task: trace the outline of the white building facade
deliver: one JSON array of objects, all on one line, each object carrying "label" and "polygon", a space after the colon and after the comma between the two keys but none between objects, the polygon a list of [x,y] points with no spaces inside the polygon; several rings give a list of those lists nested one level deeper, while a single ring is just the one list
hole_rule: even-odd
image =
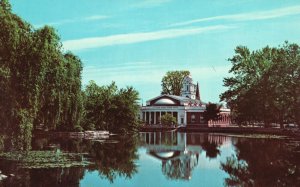
[{"label": "white building facade", "polygon": [[[164,114],[168,113],[175,117],[178,125],[184,125],[182,126],[191,125],[195,125],[206,126],[209,124],[204,119],[204,113],[206,109],[206,105],[200,99],[200,95],[198,83],[193,85],[193,80],[191,76],[187,76],[182,80],[181,96],[171,95],[161,95],[151,99],[146,102],[146,106],[141,106],[140,118],[145,124],[150,125],[154,125],[161,124],[161,118]],[[223,112],[221,122],[229,121],[230,109],[229,112]],[[224,114],[224,119],[222,118]]]}]

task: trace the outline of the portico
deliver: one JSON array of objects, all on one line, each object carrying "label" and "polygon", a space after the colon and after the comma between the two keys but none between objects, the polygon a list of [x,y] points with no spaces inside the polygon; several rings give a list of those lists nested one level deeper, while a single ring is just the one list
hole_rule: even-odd
[{"label": "portico", "polygon": [[[204,113],[206,109],[205,103],[200,100],[200,95],[198,83],[197,85],[193,84],[191,76],[188,76],[183,79],[183,83],[180,96],[164,94],[151,99],[146,102],[146,106],[141,106],[140,118],[144,123],[148,125],[152,125],[161,124],[161,118],[164,114],[169,113],[175,118],[178,125],[198,125],[207,126],[208,122],[204,120]],[[230,110],[222,113],[221,121],[227,124],[228,115],[230,114]]]},{"label": "portico", "polygon": [[203,117],[203,113],[205,110],[205,105],[201,104],[199,100],[192,100],[186,97],[177,96],[171,95],[162,95],[147,101],[147,105],[141,108],[142,113],[141,114],[141,119],[147,124],[160,124],[161,122],[160,120],[163,115],[167,113],[171,114],[175,119],[176,117],[177,124],[181,125],[192,124],[205,124]]}]

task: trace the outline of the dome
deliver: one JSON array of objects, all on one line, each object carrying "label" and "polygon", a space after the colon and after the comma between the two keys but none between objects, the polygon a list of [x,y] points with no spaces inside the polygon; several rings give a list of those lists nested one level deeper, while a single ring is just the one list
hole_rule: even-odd
[{"label": "dome", "polygon": [[162,158],[169,158],[173,156],[174,156],[174,152],[172,151],[168,151],[170,152],[162,152],[156,153],[156,155]]},{"label": "dome", "polygon": [[172,100],[168,98],[163,98],[158,100],[153,104],[158,105],[175,105],[176,103]]}]

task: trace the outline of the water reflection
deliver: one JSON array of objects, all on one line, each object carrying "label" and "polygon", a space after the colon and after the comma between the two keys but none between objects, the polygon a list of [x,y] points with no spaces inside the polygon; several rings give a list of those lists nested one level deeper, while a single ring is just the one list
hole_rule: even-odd
[{"label": "water reflection", "polygon": [[300,186],[300,145],[298,141],[269,140],[267,139],[247,139],[239,138],[235,144],[236,154],[226,158],[226,162],[221,163],[221,168],[229,174],[229,177],[225,179],[225,185],[228,186]]},{"label": "water reflection", "polygon": [[130,179],[137,171],[135,162],[138,158],[137,149],[137,136],[126,137],[124,136],[117,136],[107,140],[97,140],[93,141],[89,140],[48,137],[35,137],[32,144],[33,150],[47,150],[52,149],[53,151],[60,150],[64,152],[86,153],[83,159],[89,160],[92,164],[85,167],[57,168],[27,169],[22,167],[21,163],[2,160],[0,160],[0,167],[2,172],[8,174],[12,173],[16,176],[3,181],[4,186],[64,186],[62,185],[71,186],[79,186],[79,182],[84,176],[86,172],[97,171],[99,176],[113,183],[114,179],[121,176]]},{"label": "water reflection", "polygon": [[115,186],[142,186],[146,184],[150,186],[196,186],[200,185],[206,186],[300,186],[300,145],[299,141],[288,140],[268,139],[234,138],[227,135],[215,134],[166,132],[157,132],[153,133],[141,133],[134,136],[113,136],[106,140],[95,140],[73,139],[41,136],[33,138],[32,145],[33,150],[49,150],[75,153],[84,153],[81,159],[90,161],[92,165],[66,168],[52,168],[32,169],[24,168],[18,163],[0,159],[0,170],[5,174],[15,174],[0,183],[0,186]]},{"label": "water reflection", "polygon": [[191,179],[192,171],[198,164],[200,152],[206,151],[206,156],[211,159],[215,159],[220,153],[219,147],[223,144],[230,141],[230,138],[226,136],[209,134],[192,134],[172,132],[150,132],[146,133],[140,133],[140,139],[141,145],[147,149],[147,153],[153,157],[162,161],[162,173],[169,179],[178,179],[187,180]]}]

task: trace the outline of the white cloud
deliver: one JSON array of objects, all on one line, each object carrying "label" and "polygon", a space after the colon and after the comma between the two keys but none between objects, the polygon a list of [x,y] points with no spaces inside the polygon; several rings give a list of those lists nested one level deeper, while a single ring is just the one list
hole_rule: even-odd
[{"label": "white cloud", "polygon": [[121,64],[102,65],[98,65],[91,67],[85,67],[83,70],[83,85],[87,85],[89,80],[94,80],[97,84],[101,85],[105,85],[109,84],[114,80],[119,87],[124,87],[130,85],[137,89],[140,93],[141,98],[145,100],[149,99],[156,96],[160,93],[160,88],[161,80],[167,71],[180,70],[190,70],[192,76],[195,83],[199,80],[201,96],[205,101],[219,102],[218,95],[225,90],[222,86],[222,82],[223,78],[229,75],[228,71],[231,67],[230,65],[220,66],[210,66],[200,67],[196,64],[187,66],[186,63],[179,64],[175,65],[173,64],[160,62],[160,63],[149,62],[145,61],[146,62],[133,62]]},{"label": "white cloud", "polygon": [[118,64],[109,65],[111,64],[105,65],[91,66],[84,68],[84,72],[88,74],[92,74],[93,73],[97,74],[101,72],[101,76],[102,75],[110,74],[108,75],[115,74],[133,72],[137,72],[142,71],[145,69],[152,68],[154,67],[151,62],[143,61],[141,62],[134,62]]},{"label": "white cloud", "polygon": [[169,3],[172,0],[143,0],[145,1],[140,1],[137,3],[132,5],[131,8],[147,8],[159,6],[163,4]]},{"label": "white cloud", "polygon": [[103,83],[101,84],[106,84],[112,81],[115,81],[120,84],[139,84],[137,83],[146,84],[152,83],[156,84],[160,84],[161,79],[167,71],[184,70],[189,70],[193,76],[194,80],[209,80],[217,78],[221,79],[224,77],[229,75],[228,72],[231,66],[216,66],[200,67],[196,65],[189,65],[187,69],[186,65],[184,64],[171,65],[168,63],[153,64],[155,63],[144,61],[146,62],[134,62],[121,64],[105,65],[99,65],[95,66],[87,67],[83,69],[83,77],[86,82],[96,77],[97,81]]},{"label": "white cloud", "polygon": [[91,21],[100,20],[109,18],[107,17],[109,16],[101,15],[92,15],[94,16],[89,16],[82,19],[82,20]]},{"label": "white cloud", "polygon": [[224,30],[233,28],[232,26],[216,25],[217,26],[202,27],[192,28],[176,29],[158,30],[160,31],[146,32],[134,33],[120,34],[108,36],[100,37],[85,38],[81,39],[69,40],[63,42],[63,45],[66,50],[79,50],[91,48],[96,48],[108,46],[137,43],[156,40],[173,38],[197,34],[207,32],[219,30]]},{"label": "white cloud", "polygon": [[188,21],[171,24],[170,27],[181,26],[190,25],[196,23],[204,22],[209,21],[223,20],[236,21],[244,21],[261,20],[277,18],[287,16],[300,14],[300,6],[290,6],[292,7],[288,7],[270,10],[265,11],[261,11],[246,13],[237,14],[225,15],[211,17],[196,19],[190,20]]},{"label": "white cloud", "polygon": [[90,16],[82,18],[78,18],[66,19],[55,22],[51,22],[40,24],[35,24],[34,27],[38,28],[43,26],[46,25],[54,26],[58,26],[71,23],[83,22],[94,21],[101,20],[109,18],[109,16],[101,15],[92,15],[94,16]]}]

